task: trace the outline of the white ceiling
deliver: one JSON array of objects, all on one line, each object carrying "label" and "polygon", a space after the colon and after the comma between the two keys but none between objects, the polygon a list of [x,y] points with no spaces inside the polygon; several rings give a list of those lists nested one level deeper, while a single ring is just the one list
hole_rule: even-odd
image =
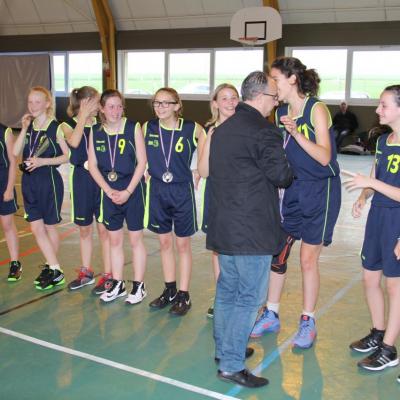
[{"label": "white ceiling", "polygon": [[[168,29],[191,28],[220,27],[229,26],[232,15],[241,8],[255,6],[262,6],[262,0],[109,0],[116,24],[118,30]],[[0,35],[16,35],[85,32],[97,31],[95,17],[90,0],[0,0]],[[349,22],[384,21],[400,21],[400,0],[278,0],[280,9],[284,24],[334,23]]]}]

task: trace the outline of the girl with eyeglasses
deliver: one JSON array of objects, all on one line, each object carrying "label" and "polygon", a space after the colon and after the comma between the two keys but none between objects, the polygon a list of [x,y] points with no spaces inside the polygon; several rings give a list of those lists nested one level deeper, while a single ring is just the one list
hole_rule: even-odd
[{"label": "girl with eyeglasses", "polygon": [[142,131],[139,123],[128,119],[123,116],[124,108],[124,99],[119,91],[110,89],[103,92],[100,99],[100,123],[93,126],[89,142],[89,171],[96,182],[102,190],[102,220],[107,230],[110,243],[110,252],[112,279],[108,283],[106,290],[100,297],[103,302],[110,302],[127,294],[125,283],[123,279],[124,255],[123,245],[124,239],[123,225],[125,220],[128,229],[130,243],[132,250],[132,260],[134,276],[132,290],[125,301],[130,304],[140,303],[147,295],[144,282],[144,278],[147,255],[143,239],[143,225],[145,190],[144,174],[146,163],[146,155]]},{"label": "girl with eyeglasses", "polygon": [[[156,118],[146,122],[143,126],[148,164],[148,174],[145,221],[145,226],[150,230],[158,234],[160,243],[161,259],[165,282],[165,288],[162,294],[150,303],[150,307],[157,309],[162,309],[169,305],[171,314],[182,316],[186,314],[191,307],[191,300],[189,294],[189,288],[192,265],[191,237],[197,230],[196,208],[191,163],[194,152],[197,146],[197,139],[202,131],[202,127],[195,122],[184,120],[182,116],[182,103],[177,92],[171,88],[160,88],[153,97],[152,104]],[[176,247],[179,255],[180,283],[178,292],[176,281],[176,266],[174,250],[174,237],[171,230],[175,232]]]},{"label": "girl with eyeglasses", "polygon": [[[295,178],[291,186],[281,192],[281,214],[283,227],[289,236],[290,244],[284,251],[289,251],[294,239],[301,240],[300,259],[303,281],[303,307],[297,332],[292,343],[294,347],[307,348],[312,346],[316,337],[315,310],[318,298],[320,284],[319,267],[319,259],[323,246],[328,246],[331,242],[341,203],[341,187],[339,166],[336,157],[336,149],[331,117],[326,105],[317,98],[320,79],[315,70],[306,68],[298,59],[291,57],[277,58],[272,64],[270,75],[277,85],[279,100],[284,102],[276,110],[276,122],[284,137],[284,145],[288,160],[294,172]],[[267,306],[253,328],[252,337],[260,336],[268,332],[276,332],[280,330],[279,305],[286,275],[286,261],[276,269],[272,268],[269,287]]]},{"label": "girl with eyeglasses", "polygon": [[[199,136],[198,147],[198,170],[201,176],[204,178],[202,186],[201,230],[206,234],[208,229],[209,199],[209,187],[207,184],[207,179],[209,172],[209,159],[211,138],[216,127],[220,125],[235,113],[235,109],[239,102],[239,94],[236,88],[232,84],[224,83],[217,86],[215,89],[210,102],[211,118],[205,125],[205,134]],[[220,271],[217,253],[212,252],[212,260],[215,282],[217,282]],[[206,313],[209,318],[213,318],[213,307],[211,306]]]}]

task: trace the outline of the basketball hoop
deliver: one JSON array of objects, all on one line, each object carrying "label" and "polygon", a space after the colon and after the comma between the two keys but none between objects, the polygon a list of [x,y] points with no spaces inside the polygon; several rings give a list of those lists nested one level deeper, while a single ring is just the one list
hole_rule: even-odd
[{"label": "basketball hoop", "polygon": [[247,36],[249,37],[239,37],[237,40],[245,47],[252,47],[256,46],[258,39],[259,38],[255,36],[253,37]]}]

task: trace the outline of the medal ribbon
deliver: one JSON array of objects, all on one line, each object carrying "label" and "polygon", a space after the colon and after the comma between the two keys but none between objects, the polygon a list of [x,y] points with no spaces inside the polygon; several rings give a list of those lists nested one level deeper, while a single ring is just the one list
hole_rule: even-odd
[{"label": "medal ribbon", "polygon": [[35,147],[39,137],[41,133],[41,130],[38,131],[34,141],[33,146],[32,145],[32,141],[33,131],[34,133],[33,126],[30,133],[29,144],[29,157],[27,158],[31,158],[34,152]]},{"label": "medal ribbon", "polygon": [[119,134],[117,132],[113,151],[111,149],[111,144],[109,136],[111,135],[107,134],[106,134],[108,142],[110,159],[111,167],[112,171],[114,171],[115,159],[116,154],[116,150],[118,139]]},{"label": "medal ribbon", "polygon": [[168,172],[171,158],[172,147],[174,139],[174,135],[176,126],[176,122],[172,131],[170,144],[169,149],[168,159],[166,158],[163,140],[161,125],[160,120],[159,121],[159,132],[161,145],[162,151],[166,166]]}]

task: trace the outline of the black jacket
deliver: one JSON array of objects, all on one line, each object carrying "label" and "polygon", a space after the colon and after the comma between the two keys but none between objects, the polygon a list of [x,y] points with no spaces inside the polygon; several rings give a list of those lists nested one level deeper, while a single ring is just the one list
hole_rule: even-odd
[{"label": "black jacket", "polygon": [[286,236],[281,228],[278,195],[278,187],[286,187],[290,185],[293,175],[285,156],[282,137],[277,128],[263,117],[256,109],[245,103],[239,103],[233,116],[216,128],[211,140],[209,167],[210,205],[208,231],[206,245],[208,249],[227,255],[274,255],[279,253],[283,246]]}]

